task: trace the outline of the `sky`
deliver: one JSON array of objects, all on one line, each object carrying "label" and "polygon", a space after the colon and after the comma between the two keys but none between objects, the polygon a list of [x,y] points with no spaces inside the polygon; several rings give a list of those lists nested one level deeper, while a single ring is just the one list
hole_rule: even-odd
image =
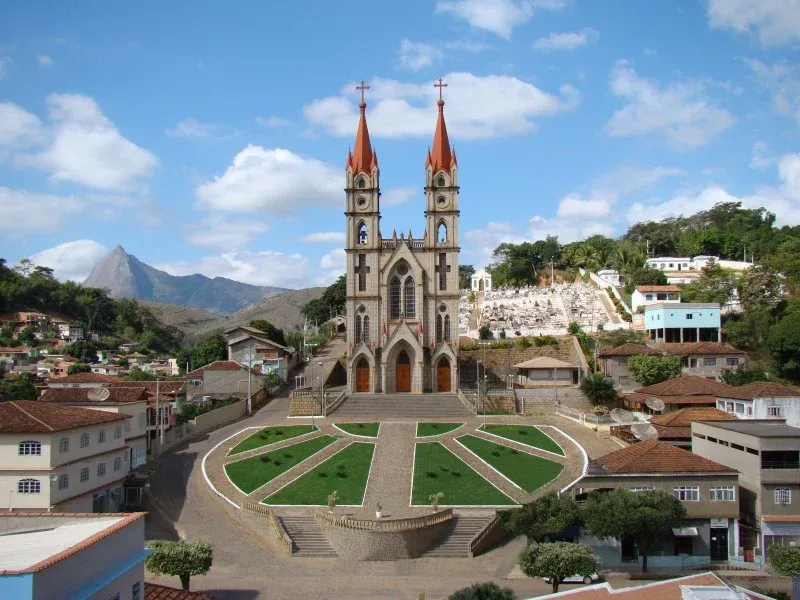
[{"label": "sky", "polygon": [[557,235],[564,244],[593,234],[620,235],[634,222],[691,214],[726,200],[775,212],[778,225],[800,225],[800,0],[604,0],[407,0],[403,2],[309,1],[78,2],[7,0],[0,4],[0,256],[13,264],[26,257],[54,269],[58,278],[82,281],[102,255],[119,244],[141,260],[175,275],[202,273],[256,284],[297,288],[331,283],[344,269],[344,164],[355,137],[359,81],[366,80],[367,121],[381,169],[383,237],[396,230],[423,235],[425,157],[435,129],[437,92],[432,83],[443,77],[446,124],[459,161],[462,264],[486,265],[496,245]]}]

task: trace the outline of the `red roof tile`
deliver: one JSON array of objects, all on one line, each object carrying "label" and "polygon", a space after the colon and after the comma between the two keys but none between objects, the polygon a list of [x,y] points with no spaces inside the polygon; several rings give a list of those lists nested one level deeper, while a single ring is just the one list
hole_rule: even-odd
[{"label": "red roof tile", "polygon": [[359,105],[360,113],[354,148],[352,153],[348,153],[347,166],[351,167],[354,174],[361,172],[368,174],[372,173],[372,167],[377,165],[377,156],[372,149],[365,115],[366,103],[362,101]]},{"label": "red roof tile", "polygon": [[666,292],[670,293],[677,292],[679,293],[683,291],[679,286],[675,285],[642,285],[638,286],[635,286],[636,291],[643,293],[649,293]]},{"label": "red roof tile", "polygon": [[701,377],[689,375],[685,375],[680,377],[661,382],[657,384],[636,389],[636,393],[658,396],[693,396],[697,395],[716,396],[724,396],[734,390],[734,387],[723,383]]},{"label": "red roof tile", "polygon": [[127,387],[107,386],[103,389],[109,389],[109,397],[101,401],[92,400],[88,395],[99,388],[74,388],[70,387],[64,388],[47,388],[39,400],[47,402],[51,402],[77,404],[102,404],[106,405],[123,404],[146,401],[147,397],[146,388],[142,385],[134,387]]},{"label": "red roof tile", "polygon": [[647,398],[655,396],[662,400],[666,405],[696,405],[716,407],[716,395],[707,394],[693,395],[671,395],[634,392],[623,396],[629,403],[634,403],[644,405]]},{"label": "red roof tile", "polygon": [[699,421],[717,421],[736,420],[736,417],[718,409],[705,407],[688,407],[664,414],[655,416],[650,419],[650,424],[666,427],[675,427],[690,426],[692,422]]},{"label": "red roof tile", "polygon": [[800,397],[800,390],[772,382],[764,382],[758,381],[742,386],[734,388],[734,391],[728,393],[723,397],[730,398],[743,399],[766,398],[795,398]]},{"label": "red roof tile", "polygon": [[215,597],[199,592],[186,591],[181,589],[145,582],[145,600],[215,600]]},{"label": "red roof tile", "polygon": [[698,355],[745,355],[747,353],[724,343],[712,342],[690,342],[688,343],[670,343],[664,344],[664,350],[666,354],[681,356]]},{"label": "red roof tile", "polygon": [[615,347],[605,347],[598,356],[598,358],[631,356],[636,355],[659,355],[660,352],[642,343],[627,342]]},{"label": "red roof tile", "polygon": [[77,373],[58,378],[51,379],[49,383],[56,383],[60,384],[65,383],[113,383],[122,381],[119,377],[111,376],[97,373],[85,372],[83,373]]},{"label": "red roof tile", "polygon": [[711,472],[730,473],[735,473],[736,470],[666,443],[651,440],[636,443],[632,445],[599,457],[592,462],[601,466],[606,472],[618,474],[649,473],[707,473]]},{"label": "red roof tile", "polygon": [[157,390],[160,395],[177,395],[184,391],[186,384],[186,380],[162,380],[160,381],[121,381],[113,383],[113,387],[145,387],[147,394],[154,396]]},{"label": "red roof tile", "polygon": [[73,406],[63,406],[47,402],[24,400],[19,401],[8,401],[0,403],[0,433],[48,433],[118,421],[123,421],[130,416],[121,414],[92,409]]}]

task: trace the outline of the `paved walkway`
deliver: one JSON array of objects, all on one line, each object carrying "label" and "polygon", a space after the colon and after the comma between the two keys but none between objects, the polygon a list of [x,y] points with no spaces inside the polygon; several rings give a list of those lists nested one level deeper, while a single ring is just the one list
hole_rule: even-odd
[{"label": "paved walkway", "polygon": [[415,429],[415,423],[383,422],[380,427],[378,441],[365,497],[364,510],[371,517],[377,503],[380,503],[387,518],[394,518],[407,515],[411,487]]}]

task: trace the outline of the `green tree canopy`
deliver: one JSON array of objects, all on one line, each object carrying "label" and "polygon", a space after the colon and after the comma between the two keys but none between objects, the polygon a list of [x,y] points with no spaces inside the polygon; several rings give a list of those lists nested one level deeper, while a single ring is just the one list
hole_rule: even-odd
[{"label": "green tree canopy", "polygon": [[190,590],[190,576],[195,575],[202,575],[207,573],[212,565],[213,553],[211,545],[204,542],[162,541],[150,541],[147,546],[151,553],[145,560],[145,566],[149,572],[160,575],[179,576],[183,590]]},{"label": "green tree canopy", "polygon": [[722,268],[718,263],[712,260],[702,269],[700,277],[690,283],[683,286],[682,291],[682,298],[683,302],[718,303],[723,307],[730,302],[737,283],[737,278],[732,272]]},{"label": "green tree canopy", "polygon": [[83,363],[96,363],[98,359],[97,352],[97,345],[89,341],[80,340],[64,346],[63,351],[64,354],[72,357]]},{"label": "green tree canopy", "polygon": [[505,529],[511,531],[516,535],[525,535],[529,539],[538,542],[544,542],[573,525],[580,522],[580,515],[577,505],[571,496],[565,494],[560,496],[553,491],[524,505],[518,509],[504,511],[501,515]]},{"label": "green tree canopy", "polygon": [[565,579],[574,575],[588,577],[596,572],[596,560],[591,548],[587,545],[565,542],[554,542],[552,543],[534,544],[529,546],[521,552],[519,559],[521,570],[529,577],[540,577],[549,579],[552,586],[552,592],[557,593],[560,585]]},{"label": "green tree canopy", "polygon": [[635,380],[644,386],[648,386],[681,376],[682,372],[681,358],[679,356],[659,355],[635,355],[629,357],[627,362],[628,368]]},{"label": "green tree canopy", "polygon": [[800,380],[800,313],[790,313],[771,327],[765,346],[781,375],[794,381]]},{"label": "green tree canopy", "polygon": [[0,387],[2,387],[2,395],[4,400],[32,400],[36,399],[35,378],[27,373],[23,373],[14,379],[8,378],[0,380]]},{"label": "green tree canopy", "polygon": [[467,289],[467,290],[471,288],[471,279],[475,272],[476,271],[473,265],[459,265],[459,288],[462,289]]},{"label": "green tree canopy", "polygon": [[686,510],[682,503],[671,494],[660,491],[650,491],[634,492],[621,488],[608,492],[591,492],[583,511],[583,523],[595,537],[602,538],[612,537],[617,539],[628,538],[635,542],[642,560],[642,571],[647,572],[647,557],[662,541],[670,536],[674,527],[678,527],[686,515]]},{"label": "green tree canopy", "polygon": [[495,582],[487,582],[483,583],[476,583],[455,592],[448,597],[448,600],[517,600],[516,594],[509,588],[500,588]]},{"label": "green tree canopy", "polygon": [[592,373],[582,378],[579,385],[580,390],[587,399],[594,405],[602,405],[609,406],[616,402],[617,394],[612,380],[599,373]]},{"label": "green tree canopy", "polygon": [[793,547],[786,544],[774,543],[769,546],[768,553],[769,563],[777,575],[790,576],[796,573],[800,573],[800,547]]},{"label": "green tree canopy", "polygon": [[67,372],[68,375],[79,373],[90,372],[91,370],[90,366],[85,363],[80,362],[76,362],[68,367]]},{"label": "green tree canopy", "polygon": [[285,347],[287,344],[283,329],[278,328],[269,322],[263,319],[259,319],[257,320],[253,320],[249,322],[249,327],[260,330],[265,333],[268,339]]},{"label": "green tree canopy", "polygon": [[143,370],[137,366],[133,366],[124,378],[127,381],[154,381],[158,379],[157,375],[152,372]]}]

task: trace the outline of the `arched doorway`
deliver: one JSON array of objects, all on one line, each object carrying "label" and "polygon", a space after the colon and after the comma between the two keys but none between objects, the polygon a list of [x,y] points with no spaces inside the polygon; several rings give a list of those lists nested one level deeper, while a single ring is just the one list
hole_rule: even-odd
[{"label": "arched doorway", "polygon": [[440,359],[437,365],[437,392],[451,392],[451,367],[449,359],[445,356]]},{"label": "arched doorway", "polygon": [[370,369],[368,361],[362,356],[357,363],[355,372],[356,376],[356,381],[355,392],[370,392]]},{"label": "arched doorway", "polygon": [[411,366],[409,356],[406,350],[401,350],[397,357],[395,371],[395,392],[411,392]]},{"label": "arched doorway", "polygon": [[484,291],[484,281],[482,277],[480,280],[479,278],[478,290],[480,291]]}]

